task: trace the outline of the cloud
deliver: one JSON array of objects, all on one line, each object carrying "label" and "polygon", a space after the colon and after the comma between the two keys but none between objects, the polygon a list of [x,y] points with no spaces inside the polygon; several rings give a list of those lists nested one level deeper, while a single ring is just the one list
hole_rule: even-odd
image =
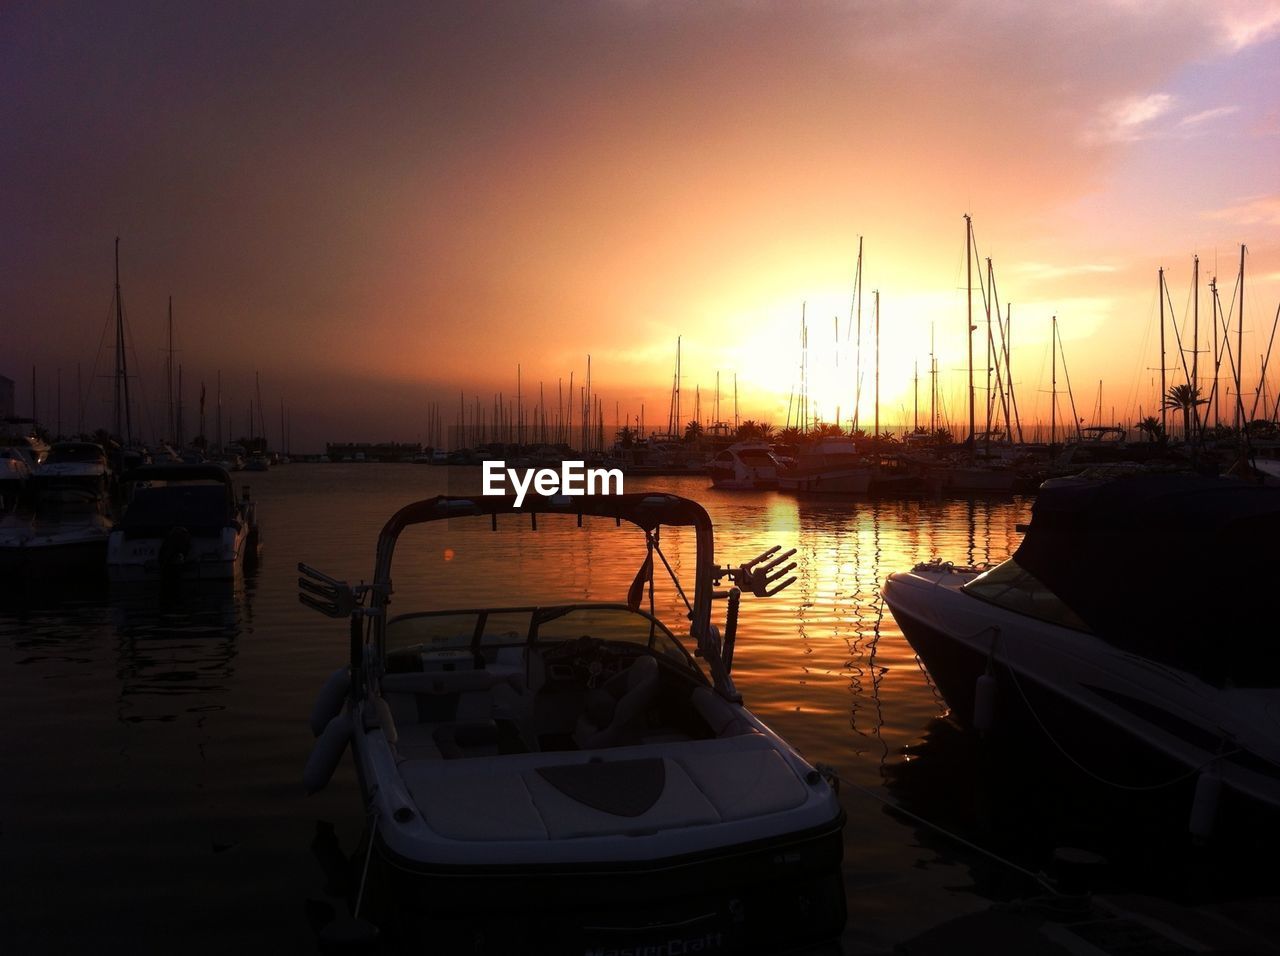
[{"label": "cloud", "polygon": [[1103,109],[1103,134],[1105,138],[1120,141],[1139,139],[1148,133],[1152,122],[1169,113],[1177,100],[1169,93],[1151,93],[1145,95],[1128,97],[1108,104]]},{"label": "cloud", "polygon": [[1177,124],[1179,128],[1185,130],[1200,127],[1212,120],[1239,112],[1240,107],[1232,105],[1212,108],[1188,115],[1180,119]]},{"label": "cloud", "polygon": [[1239,0],[1221,5],[1219,16],[1219,23],[1229,47],[1233,52],[1266,40],[1280,34],[1280,4],[1271,0]]},{"label": "cloud", "polygon": [[1024,262],[1015,266],[1016,271],[1030,278],[1043,279],[1051,279],[1077,275],[1113,273],[1117,271],[1117,267],[1113,265],[1096,263],[1088,263],[1072,265],[1056,265],[1039,262]]},{"label": "cloud", "polygon": [[1206,218],[1228,222],[1239,225],[1261,225],[1280,226],[1280,194],[1253,197],[1226,208],[1205,213]]}]

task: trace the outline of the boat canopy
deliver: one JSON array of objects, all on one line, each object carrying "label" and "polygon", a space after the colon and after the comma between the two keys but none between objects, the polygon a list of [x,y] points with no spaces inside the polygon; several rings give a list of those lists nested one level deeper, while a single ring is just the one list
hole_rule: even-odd
[{"label": "boat canopy", "polygon": [[1042,489],[1033,508],[1031,525],[1012,559],[1059,598],[1088,629],[1112,645],[1192,673],[1219,686],[1280,687],[1280,644],[1273,629],[1274,598],[1280,579],[1280,488],[1235,480],[1173,474],[1147,474],[1112,480],[1063,482]]}]

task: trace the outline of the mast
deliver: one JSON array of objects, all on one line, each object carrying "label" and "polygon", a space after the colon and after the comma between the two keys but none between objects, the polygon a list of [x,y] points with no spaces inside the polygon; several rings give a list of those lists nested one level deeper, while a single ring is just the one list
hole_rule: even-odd
[{"label": "mast", "polygon": [[1050,451],[1056,442],[1056,348],[1057,342],[1056,315],[1053,315],[1051,322],[1051,363],[1052,367],[1051,378],[1051,420]]},{"label": "mast", "polygon": [[172,295],[168,299],[168,345],[166,361],[167,403],[168,407],[167,436],[170,440],[176,439],[177,434],[174,399],[173,360],[174,356]]},{"label": "mast", "polygon": [[972,225],[970,215],[965,213],[966,231],[966,272],[967,294],[967,329],[968,359],[968,398],[969,428],[968,441],[971,457],[973,452],[975,425],[975,399],[973,373],[973,352],[972,335],[973,331],[972,312]]},{"label": "mast", "polygon": [[915,359],[913,367],[913,433],[918,431],[919,427],[919,415],[918,386],[919,382],[918,365],[918,359]]},{"label": "mast", "polygon": [[856,314],[855,379],[855,403],[852,430],[856,432],[859,428],[861,377],[861,360],[860,356],[861,340],[861,304],[863,249],[863,237],[859,236],[859,240],[855,279],[854,303]]},{"label": "mast", "polygon": [[930,397],[930,434],[935,435],[937,431],[936,410],[937,384],[937,366],[935,350],[935,343],[936,323],[931,322],[930,367],[931,386]]},{"label": "mast", "polygon": [[1243,348],[1242,344],[1245,296],[1245,245],[1241,243],[1240,252],[1239,279],[1239,307],[1237,333],[1237,344],[1235,368],[1235,384],[1237,396],[1237,427],[1240,431],[1242,440],[1246,426],[1241,389],[1243,368]]},{"label": "mast", "polygon": [[1220,370],[1220,360],[1218,336],[1219,312],[1219,299],[1217,291],[1215,274],[1210,280],[1211,308],[1212,314],[1214,366],[1214,385],[1212,389],[1214,422],[1215,428],[1220,424],[1220,398],[1218,392],[1218,378]]},{"label": "mast", "polygon": [[1193,259],[1193,347],[1192,370],[1192,387],[1198,398],[1198,347],[1199,343],[1198,334],[1199,288],[1199,258],[1197,254]]},{"label": "mast", "polygon": [[1158,295],[1160,307],[1160,383],[1161,428],[1163,433],[1167,434],[1166,374],[1165,369],[1166,363],[1164,298],[1165,294],[1164,271],[1162,266],[1158,271]]},{"label": "mast", "polygon": [[880,420],[879,416],[880,400],[880,310],[880,297],[879,290],[874,290],[875,351],[875,410],[874,415],[875,439],[879,441],[880,431]]},{"label": "mast", "polygon": [[133,444],[131,414],[129,394],[126,344],[119,267],[119,236],[115,240],[115,293],[116,315],[116,366],[114,408],[114,421],[116,434],[127,447]]}]

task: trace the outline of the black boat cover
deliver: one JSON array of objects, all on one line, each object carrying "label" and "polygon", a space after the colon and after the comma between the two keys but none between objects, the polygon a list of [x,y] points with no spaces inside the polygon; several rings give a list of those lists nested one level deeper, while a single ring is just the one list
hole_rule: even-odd
[{"label": "black boat cover", "polygon": [[1191,672],[1217,685],[1280,687],[1280,629],[1276,625],[1276,596],[1280,589],[1280,488],[1227,479],[1156,473],[1109,480],[1055,484],[1042,488],[1032,512],[1032,521],[1013,559],[1068,605],[1100,637],[1112,645]]}]

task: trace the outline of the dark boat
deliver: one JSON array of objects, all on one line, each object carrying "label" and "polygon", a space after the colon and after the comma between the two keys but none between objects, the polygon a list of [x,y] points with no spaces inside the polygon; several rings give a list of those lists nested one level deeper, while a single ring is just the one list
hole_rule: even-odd
[{"label": "dark boat", "polygon": [[1138,766],[1159,766],[1164,778],[1198,783],[1192,831],[1209,829],[1221,786],[1273,811],[1280,807],[1280,644],[1273,638],[1274,592],[1280,577],[1280,489],[1230,480],[1175,474],[1146,474],[1112,480],[1058,479],[1043,485],[1023,541],[1009,561],[986,570],[933,563],[890,576],[884,591],[885,601],[959,720],[978,727],[1025,728],[1043,742],[1043,735],[1081,767],[1104,760],[1135,778]]}]

